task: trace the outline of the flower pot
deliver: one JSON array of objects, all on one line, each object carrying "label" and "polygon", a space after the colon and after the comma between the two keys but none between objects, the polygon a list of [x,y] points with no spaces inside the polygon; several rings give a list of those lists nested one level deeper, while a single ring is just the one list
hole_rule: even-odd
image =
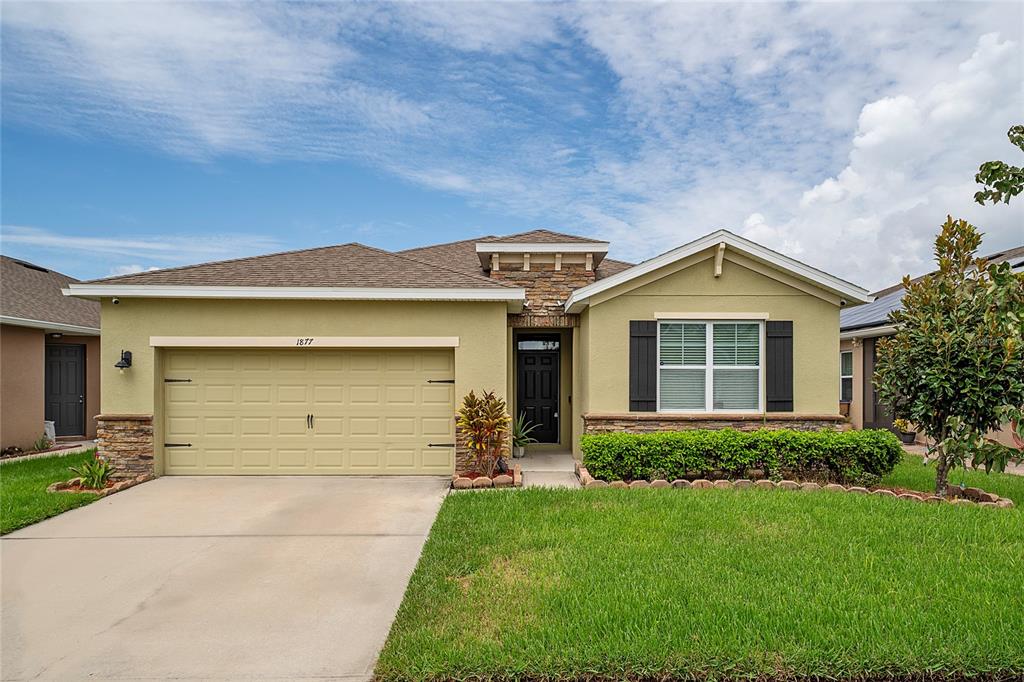
[{"label": "flower pot", "polygon": [[900,439],[903,444],[911,445],[915,443],[916,439],[916,432],[900,432]]},{"label": "flower pot", "polygon": [[513,458],[521,458],[525,456],[525,446],[513,446],[512,451]]}]

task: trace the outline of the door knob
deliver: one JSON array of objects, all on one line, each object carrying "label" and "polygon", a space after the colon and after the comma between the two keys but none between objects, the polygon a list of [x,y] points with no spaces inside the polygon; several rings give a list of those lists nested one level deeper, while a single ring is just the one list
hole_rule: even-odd
[{"label": "door knob", "polygon": [[84,402],[84,396],[81,396],[80,394],[78,401],[80,404]]}]

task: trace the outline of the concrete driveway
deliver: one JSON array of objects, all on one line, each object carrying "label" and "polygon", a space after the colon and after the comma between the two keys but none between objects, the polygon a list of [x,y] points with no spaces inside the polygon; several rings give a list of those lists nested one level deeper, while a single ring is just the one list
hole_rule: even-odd
[{"label": "concrete driveway", "polygon": [[2,629],[0,674],[3,679],[368,679],[447,487],[448,480],[434,477],[164,477],[6,536],[0,542],[2,577]]}]

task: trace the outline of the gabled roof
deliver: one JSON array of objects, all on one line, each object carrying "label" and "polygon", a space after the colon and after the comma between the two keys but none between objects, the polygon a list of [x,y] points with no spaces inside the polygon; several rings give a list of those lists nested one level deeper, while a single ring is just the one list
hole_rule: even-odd
[{"label": "gabled roof", "polygon": [[[902,282],[873,293],[875,300],[871,303],[853,308],[842,310],[840,314],[840,332],[853,332],[884,327],[885,333],[891,333],[889,322],[889,314],[902,308],[901,300],[905,291]],[[1024,271],[1024,245],[984,256],[992,265],[1008,261],[1015,272]],[[912,280],[913,282],[920,281],[926,274]],[[857,336],[852,333],[848,336]]]},{"label": "gabled roof", "polygon": [[70,285],[70,293],[76,295],[212,297],[393,299],[520,300],[525,296],[523,290],[483,276],[354,243],[179,267],[108,278]]},{"label": "gabled roof", "polygon": [[[487,272],[480,259],[475,246],[479,243],[490,242],[501,239],[501,243],[514,244],[516,239],[522,236],[543,232],[561,237],[572,237],[583,241],[577,243],[585,244],[602,242],[592,242],[584,238],[571,235],[563,235],[544,230],[515,234],[509,238],[498,238],[489,236],[415,248],[402,251],[397,253],[426,262],[450,267],[458,270],[482,275]],[[632,263],[605,257],[597,261],[595,272],[598,281],[633,266]]]},{"label": "gabled roof", "polygon": [[749,258],[816,286],[849,302],[863,303],[873,300],[865,289],[738,236],[726,230],[719,230],[597,282],[574,291],[564,305],[567,312],[577,312],[588,305],[590,297],[720,244],[740,252]]},{"label": "gabled roof", "polygon": [[479,239],[479,242],[514,243],[557,243],[561,244],[574,243],[602,243],[608,245],[605,241],[542,229],[502,236],[491,236]]},{"label": "gabled roof", "polygon": [[55,331],[93,335],[98,333],[100,325],[100,308],[95,302],[68,298],[62,295],[61,290],[76,279],[58,272],[20,260],[0,255],[0,319],[3,323],[47,329]]}]

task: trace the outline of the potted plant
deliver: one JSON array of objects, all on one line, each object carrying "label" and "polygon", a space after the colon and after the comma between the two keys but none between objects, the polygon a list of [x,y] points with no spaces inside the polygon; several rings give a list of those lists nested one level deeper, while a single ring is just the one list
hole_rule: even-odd
[{"label": "potted plant", "polygon": [[513,454],[513,458],[520,458],[525,456],[525,446],[534,443],[539,442],[529,434],[539,426],[526,421],[525,413],[520,413],[518,417],[513,424],[512,438]]},{"label": "potted plant", "polygon": [[899,434],[899,436],[903,444],[913,444],[916,439],[916,433],[913,429],[908,421],[904,419],[896,419],[893,423],[893,427]]},{"label": "potted plant", "polygon": [[503,457],[508,446],[511,419],[508,414],[506,403],[491,390],[478,397],[472,390],[464,399],[457,415],[457,424],[466,441],[466,446],[473,454],[475,467],[478,473],[491,478],[496,467],[503,470]]}]

